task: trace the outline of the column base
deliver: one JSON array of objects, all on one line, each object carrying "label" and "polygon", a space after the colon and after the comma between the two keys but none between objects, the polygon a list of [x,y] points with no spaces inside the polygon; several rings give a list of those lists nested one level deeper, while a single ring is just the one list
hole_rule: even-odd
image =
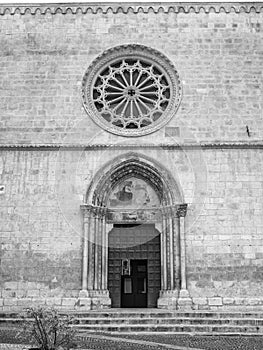
[{"label": "column base", "polygon": [[91,309],[94,310],[107,309],[111,308],[111,300],[109,296],[109,291],[107,290],[89,290],[89,294],[91,301]]},{"label": "column base", "polygon": [[81,290],[79,293],[79,297],[76,304],[75,308],[85,311],[87,310],[91,310],[91,299],[87,290]]},{"label": "column base", "polygon": [[178,295],[178,291],[176,290],[166,290],[164,291],[160,291],[160,295],[157,301],[157,308],[173,310],[176,310],[177,308]]},{"label": "column base", "polygon": [[178,304],[178,309],[183,310],[192,310],[193,308],[193,303],[192,298],[191,298],[188,290],[186,289],[181,289],[179,293]]}]

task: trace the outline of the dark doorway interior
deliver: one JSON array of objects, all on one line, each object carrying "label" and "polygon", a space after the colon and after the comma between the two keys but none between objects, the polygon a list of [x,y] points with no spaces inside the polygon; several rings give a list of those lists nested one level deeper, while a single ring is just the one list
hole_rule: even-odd
[{"label": "dark doorway interior", "polygon": [[130,260],[130,271],[129,275],[122,275],[121,286],[121,307],[126,308],[147,308],[147,281],[148,277],[147,272],[147,260]]},{"label": "dark doorway interior", "polygon": [[[152,308],[157,307],[157,301],[161,287],[160,282],[161,278],[160,255],[160,234],[153,224],[133,225],[126,224],[124,225],[114,225],[113,229],[109,232],[109,249],[108,272],[108,285],[112,302],[112,307],[145,307]],[[130,272],[123,274],[123,263],[126,259],[130,265]],[[146,293],[140,291],[145,287],[145,275],[146,277]],[[127,293],[131,287],[130,295],[124,295],[125,289]],[[133,296],[137,293],[137,297]]]}]

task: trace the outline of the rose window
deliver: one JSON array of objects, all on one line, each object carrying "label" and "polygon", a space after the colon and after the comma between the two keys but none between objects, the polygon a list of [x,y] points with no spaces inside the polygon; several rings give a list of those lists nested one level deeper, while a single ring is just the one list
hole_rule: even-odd
[{"label": "rose window", "polygon": [[164,74],[156,67],[152,64],[141,60],[131,59],[124,59],[113,63],[103,70],[96,80],[93,90],[93,95],[94,103],[98,111],[105,120],[120,128],[135,129],[139,129],[152,124],[158,120],[167,107],[170,97],[170,90],[168,82]]},{"label": "rose window", "polygon": [[84,108],[99,125],[114,133],[119,134],[135,136],[152,132],[156,129],[159,128],[171,118],[175,112],[180,102],[181,92],[180,82],[176,71],[172,64],[158,52],[139,45],[127,45],[110,50],[100,57],[95,62],[94,67],[91,66],[84,77],[83,88]]}]

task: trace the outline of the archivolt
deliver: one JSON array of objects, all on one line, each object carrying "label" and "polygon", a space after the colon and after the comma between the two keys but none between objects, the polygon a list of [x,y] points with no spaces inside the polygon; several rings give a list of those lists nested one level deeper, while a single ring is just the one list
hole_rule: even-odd
[{"label": "archivolt", "polygon": [[159,198],[161,205],[170,205],[178,203],[183,203],[183,198],[182,193],[178,185],[168,170],[164,168],[161,164],[147,157],[134,153],[129,153],[115,158],[109,162],[101,169],[96,173],[92,182],[87,191],[86,200],[87,204],[93,204],[93,205],[105,207],[110,193],[118,184],[121,181],[133,176],[139,178],[140,178],[149,183],[155,191]]}]

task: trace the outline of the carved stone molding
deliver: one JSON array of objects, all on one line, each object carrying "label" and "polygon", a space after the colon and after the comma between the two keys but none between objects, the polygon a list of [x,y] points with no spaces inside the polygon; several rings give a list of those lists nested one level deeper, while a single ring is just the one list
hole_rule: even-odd
[{"label": "carved stone molding", "polygon": [[185,217],[187,212],[187,204],[182,204],[166,206],[162,206],[158,208],[152,208],[144,209],[140,208],[122,209],[114,209],[103,207],[86,204],[81,205],[81,209],[84,213],[84,219],[93,216],[100,218],[106,217],[106,223],[137,223],[141,224],[146,223],[154,223],[161,222],[163,217],[164,218]]},{"label": "carved stone molding", "polygon": [[228,149],[263,149],[263,141],[255,141],[248,142],[208,142],[202,141],[198,143],[185,143],[181,142],[177,144],[164,143],[160,144],[122,144],[78,144],[54,144],[56,143],[48,144],[0,144],[0,149],[12,149],[39,150],[43,149],[44,150],[51,149],[56,151],[60,149],[77,150],[81,150],[85,149],[89,150],[100,149],[123,149],[127,150],[134,149],[162,149],[166,150],[187,149]]},{"label": "carved stone molding", "polygon": [[112,2],[114,3],[103,3],[99,4],[93,3],[64,3],[58,4],[54,3],[41,5],[37,4],[30,4],[30,3],[21,5],[15,4],[6,4],[0,5],[0,15],[13,15],[17,14],[24,15],[28,14],[35,15],[42,15],[49,14],[53,15],[60,14],[64,15],[69,14],[104,14],[111,13],[115,14],[122,13],[126,14],[131,13],[137,14],[138,13],[186,13],[214,13],[218,14],[223,13],[261,13],[263,10],[263,4],[259,2],[246,2],[234,3],[228,2],[212,3],[198,3],[194,2],[190,3],[185,3],[181,2],[176,4],[166,3],[141,3],[137,4],[132,2],[128,3]]}]

